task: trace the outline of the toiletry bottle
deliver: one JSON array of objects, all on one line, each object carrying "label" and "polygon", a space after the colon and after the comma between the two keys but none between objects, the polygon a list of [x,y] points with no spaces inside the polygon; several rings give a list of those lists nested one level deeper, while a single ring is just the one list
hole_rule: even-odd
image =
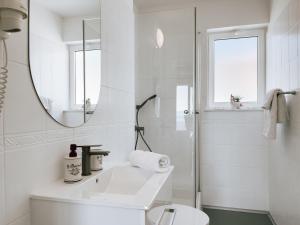
[{"label": "toiletry bottle", "polygon": [[69,156],[66,156],[64,166],[65,164],[65,172],[64,181],[70,183],[76,182],[82,180],[82,175],[81,177],[82,171],[82,161],[81,157],[77,156],[77,151],[76,153],[77,147],[75,144],[71,144],[70,147],[70,151]]},{"label": "toiletry bottle", "polygon": [[[97,155],[95,154],[96,155],[91,155],[90,159],[91,171],[99,171],[103,169],[102,167],[103,155],[99,154],[101,155]],[[93,152],[98,152],[94,150]]]}]

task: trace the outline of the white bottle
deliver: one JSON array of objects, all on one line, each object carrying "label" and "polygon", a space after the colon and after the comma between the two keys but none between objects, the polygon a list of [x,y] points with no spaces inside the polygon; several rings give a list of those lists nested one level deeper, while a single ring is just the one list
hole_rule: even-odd
[{"label": "white bottle", "polygon": [[91,170],[94,171],[98,171],[103,169],[102,165],[103,155],[91,155],[90,159],[91,161],[90,160]]},{"label": "white bottle", "polygon": [[64,181],[68,183],[78,182],[78,181],[82,180],[82,158],[78,156],[76,150],[77,146],[72,144],[70,147],[70,151],[69,156],[66,156],[64,160]]}]

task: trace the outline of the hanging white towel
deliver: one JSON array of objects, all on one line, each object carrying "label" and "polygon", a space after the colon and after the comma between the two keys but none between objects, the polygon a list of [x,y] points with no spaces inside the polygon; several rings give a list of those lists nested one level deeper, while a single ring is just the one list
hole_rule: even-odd
[{"label": "hanging white towel", "polygon": [[266,101],[264,105],[263,106],[265,117],[264,128],[263,135],[268,138],[271,139],[275,139],[276,137],[276,133],[277,123],[285,123],[289,118],[289,116],[287,108],[285,96],[278,94],[282,92],[282,90],[280,89],[272,89],[267,95]]}]

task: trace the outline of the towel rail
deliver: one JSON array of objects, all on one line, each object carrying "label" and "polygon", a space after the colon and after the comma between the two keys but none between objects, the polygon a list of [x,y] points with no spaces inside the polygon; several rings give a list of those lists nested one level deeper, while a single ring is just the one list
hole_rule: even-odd
[{"label": "towel rail", "polygon": [[279,95],[295,95],[298,93],[295,91],[289,91],[287,92],[281,92],[277,94]]}]

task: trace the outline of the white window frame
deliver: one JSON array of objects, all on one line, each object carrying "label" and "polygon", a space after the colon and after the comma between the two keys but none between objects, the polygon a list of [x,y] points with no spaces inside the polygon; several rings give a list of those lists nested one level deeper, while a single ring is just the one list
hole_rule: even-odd
[{"label": "white window frame", "polygon": [[[225,31],[216,33],[209,33],[209,64],[208,95],[208,108],[231,108],[230,102],[215,102],[214,100],[215,86],[214,88],[215,70],[215,41],[219,40],[234,39],[243,38],[258,37],[258,62],[257,67],[258,65],[257,78],[258,83],[257,86],[257,102],[246,102],[242,104],[246,108],[256,108],[260,107],[263,103],[265,95],[265,90],[266,68],[265,64],[266,60],[265,58],[266,46],[266,38],[265,40],[266,33],[265,29],[248,29],[246,30]],[[230,96],[227,97],[230,98]]]},{"label": "white window frame", "polygon": [[[69,106],[71,110],[83,110],[83,105],[81,104],[76,104],[76,95],[75,91],[76,87],[75,68],[75,65],[74,52],[79,51],[83,51],[83,47],[82,44],[76,44],[74,45],[70,45],[69,48],[69,57],[70,67],[69,71],[70,71],[69,77],[70,81],[69,92],[70,105]],[[88,43],[85,47],[87,51],[92,50],[100,50],[101,52],[100,43],[93,42],[92,43]],[[92,105],[92,108],[95,108],[96,106],[97,105]]]}]

